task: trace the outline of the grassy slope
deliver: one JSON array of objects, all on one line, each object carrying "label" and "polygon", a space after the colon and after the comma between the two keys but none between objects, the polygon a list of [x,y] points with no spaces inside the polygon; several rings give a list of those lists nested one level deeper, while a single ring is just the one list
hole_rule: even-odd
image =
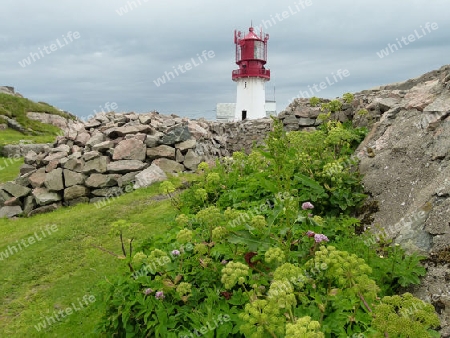
[{"label": "grassy slope", "polygon": [[141,240],[166,229],[167,222],[174,219],[175,211],[168,201],[154,201],[151,196],[157,194],[157,185],[124,195],[105,207],[97,209],[94,205],[80,205],[69,208],[63,208],[51,213],[28,218],[13,220],[0,219],[0,252],[7,250],[9,245],[17,245],[17,241],[29,238],[35,231],[39,232],[44,226],[55,224],[58,230],[40,241],[0,261],[0,337],[96,337],[92,332],[101,314],[101,304],[96,302],[82,310],[74,313],[44,331],[38,332],[34,326],[41,322],[45,316],[51,316],[53,311],[70,307],[85,295],[97,295],[99,282],[122,273],[125,268],[122,261],[118,261],[114,257],[91,246],[100,245],[120,254],[119,240],[109,237],[110,224],[120,218],[137,225],[129,234]]},{"label": "grassy slope", "polygon": [[43,112],[61,116],[67,118],[73,118],[73,117],[46,103],[41,102],[37,103],[28,99],[6,94],[0,92],[0,115],[5,115],[11,118],[15,118],[20,124],[26,128],[30,128],[38,132],[42,132],[46,133],[57,132],[59,128],[28,119],[27,112]]},{"label": "grassy slope", "polygon": [[21,158],[5,158],[0,156],[0,184],[11,180],[14,180],[18,175],[20,167],[23,163],[23,159]]},{"label": "grassy slope", "polygon": [[[69,115],[61,111],[56,108],[45,103],[37,103],[27,99],[6,94],[0,92],[0,115],[4,115],[15,119],[24,127],[33,131],[26,135],[20,133],[14,130],[8,129],[4,131],[0,131],[0,148],[7,144],[15,144],[22,140],[29,140],[35,143],[52,143],[57,135],[61,133],[60,129],[52,125],[41,123],[37,121],[31,120],[27,117],[27,112],[43,112],[61,116],[68,118],[74,118]],[[0,118],[0,123],[6,123],[3,119]]]}]

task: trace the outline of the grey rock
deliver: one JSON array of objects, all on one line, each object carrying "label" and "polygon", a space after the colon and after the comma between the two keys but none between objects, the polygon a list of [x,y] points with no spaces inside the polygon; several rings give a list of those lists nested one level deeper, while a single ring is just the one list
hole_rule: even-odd
[{"label": "grey rock", "polygon": [[12,197],[12,198],[4,202],[4,206],[22,206],[22,203],[19,198],[15,197]]},{"label": "grey rock", "polygon": [[89,176],[85,182],[85,185],[88,187],[95,188],[99,188],[110,187],[118,184],[118,180],[120,176],[120,175],[116,174],[112,174],[106,175],[94,173]]},{"label": "grey rock", "polygon": [[106,172],[109,165],[109,158],[106,156],[101,156],[87,162],[85,162],[82,172],[85,174],[98,173],[102,173]]},{"label": "grey rock", "polygon": [[22,197],[28,195],[31,191],[30,189],[18,184],[11,182],[7,182],[1,185],[0,184],[0,189],[5,191],[14,197]]},{"label": "grey rock", "polygon": [[164,158],[160,158],[153,161],[152,164],[156,165],[162,169],[165,173],[170,173],[181,172],[185,170],[184,166],[181,164],[169,159]]},{"label": "grey rock", "polygon": [[118,178],[117,182],[119,187],[122,187],[129,184],[134,182],[136,175],[140,172],[129,172],[131,173],[127,173],[122,176]]},{"label": "grey rock", "polygon": [[63,168],[77,172],[82,172],[83,169],[85,164],[84,160],[75,158],[70,158],[63,166]]},{"label": "grey rock", "polygon": [[200,157],[191,149],[189,149],[185,157],[184,162],[184,166],[188,169],[192,170],[196,170],[198,165],[201,161],[201,157]]},{"label": "grey rock", "polygon": [[49,155],[44,158],[43,161],[44,164],[48,164],[50,162],[54,160],[59,160],[63,158],[68,156],[68,153],[64,152],[57,152]]},{"label": "grey rock", "polygon": [[93,145],[92,149],[100,152],[104,152],[114,147],[114,142],[113,142],[109,140]]},{"label": "grey rock", "polygon": [[134,189],[142,188],[143,187],[147,187],[156,182],[163,181],[167,179],[167,176],[163,170],[158,166],[154,164],[153,163],[150,167],[144,170],[138,174],[136,175],[135,180]]},{"label": "grey rock", "polygon": [[63,176],[63,170],[60,168],[58,168],[46,174],[46,177],[44,183],[45,187],[50,191],[59,191],[64,189]]},{"label": "grey rock", "polygon": [[141,124],[150,124],[151,120],[151,115],[145,114],[140,114],[139,116],[139,120]]},{"label": "grey rock", "polygon": [[147,125],[135,125],[137,126],[132,126],[114,127],[109,129],[104,132],[106,136],[114,139],[118,137],[122,137],[128,134],[144,133],[148,133],[152,131],[151,127]]},{"label": "grey rock", "polygon": [[196,147],[197,143],[198,142],[194,139],[190,139],[183,142],[179,143],[175,145],[175,148],[181,150],[179,151],[183,152],[183,153],[189,149],[193,149]]},{"label": "grey rock", "polygon": [[61,208],[61,203],[53,203],[53,204],[42,206],[39,207],[35,209],[28,213],[29,218],[30,217],[35,215],[40,214],[51,212],[57,210],[60,206]]},{"label": "grey rock", "polygon": [[101,156],[101,154],[97,151],[88,151],[90,152],[85,152],[82,157],[82,159],[86,162]]},{"label": "grey rock", "polygon": [[51,204],[55,202],[61,201],[62,198],[60,194],[55,192],[51,192],[44,188],[37,188],[32,191],[32,193],[38,205],[42,206],[45,205]]},{"label": "grey rock", "polygon": [[31,150],[29,151],[28,151],[24,158],[24,163],[30,165],[31,165],[35,164],[37,156],[37,153],[35,151]]},{"label": "grey rock", "polygon": [[316,122],[316,120],[315,119],[307,118],[301,118],[299,119],[298,120],[298,125],[301,126],[314,126]]},{"label": "grey rock", "polygon": [[86,177],[84,174],[73,171],[72,170],[64,169],[63,172],[64,179],[64,183],[66,187],[70,187],[76,185],[80,185],[84,184]]},{"label": "grey rock", "polygon": [[22,175],[32,172],[36,170],[35,166],[27,164],[24,163],[20,168],[20,175]]},{"label": "grey rock", "polygon": [[118,144],[114,150],[113,160],[138,160],[142,161],[145,160],[146,152],[146,147],[144,143],[140,140],[133,138],[130,139],[126,139],[118,143]]},{"label": "grey rock", "polygon": [[92,189],[91,194],[98,197],[107,197],[111,198],[112,197],[116,197],[122,195],[125,191],[122,189],[118,187],[114,187],[110,188],[106,188],[93,190]]},{"label": "grey rock", "polygon": [[[98,144],[102,143],[107,140],[106,139],[105,135],[101,132],[98,131],[94,133],[86,143],[86,146],[92,147]],[[100,124],[97,120],[98,126],[100,125]],[[94,128],[93,126],[92,128]]]},{"label": "grey rock", "polygon": [[143,170],[147,165],[148,164],[141,162],[143,161],[135,160],[122,160],[118,161],[112,162],[107,165],[107,171],[113,173],[126,173],[132,171],[136,171]]},{"label": "grey rock", "polygon": [[89,193],[89,189],[84,186],[78,185],[74,185],[64,190],[64,200],[67,200],[65,201],[76,199],[82,197],[86,197]]},{"label": "grey rock", "polygon": [[39,169],[35,172],[30,175],[29,180],[32,187],[35,188],[41,187],[43,186],[47,175],[44,168],[40,168],[42,169]]},{"label": "grey rock", "polygon": [[177,143],[185,141],[191,138],[191,134],[188,128],[188,126],[180,124],[170,128],[162,138],[161,143],[167,145],[173,145]]},{"label": "grey rock", "polygon": [[161,144],[162,137],[165,135],[161,132],[155,132],[155,133],[151,135],[147,135],[145,142],[145,143],[148,148],[152,148],[157,146]]},{"label": "grey rock", "polygon": [[160,146],[153,148],[147,149],[147,156],[149,160],[153,160],[158,158],[165,157],[163,158],[175,159],[175,149],[167,145],[160,145]]},{"label": "grey rock", "polygon": [[181,151],[179,150],[181,149],[177,149],[176,152],[176,156],[175,160],[179,163],[183,163],[185,158]]},{"label": "grey rock", "polygon": [[23,211],[21,207],[19,206],[5,206],[1,208],[0,209],[0,218],[11,218],[19,215],[23,213]]},{"label": "grey rock", "polygon": [[89,203],[89,200],[91,200],[87,197],[79,197],[77,198],[65,201],[64,204],[67,206],[73,206],[79,204],[85,203]]},{"label": "grey rock", "polygon": [[28,215],[32,210],[36,208],[37,205],[33,196],[27,196],[24,201],[23,213],[26,215]]},{"label": "grey rock", "polygon": [[90,134],[87,132],[79,132],[77,135],[76,139],[74,140],[78,145],[85,146],[89,140],[90,138]]}]

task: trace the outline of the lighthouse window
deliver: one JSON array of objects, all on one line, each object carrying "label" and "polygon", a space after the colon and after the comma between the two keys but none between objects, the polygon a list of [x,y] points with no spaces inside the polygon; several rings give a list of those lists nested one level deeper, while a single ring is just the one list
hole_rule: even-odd
[{"label": "lighthouse window", "polygon": [[247,82],[244,82],[244,88],[247,88]]},{"label": "lighthouse window", "polygon": [[257,59],[264,60],[264,48],[265,50],[264,42],[262,41],[254,41],[254,58]]}]

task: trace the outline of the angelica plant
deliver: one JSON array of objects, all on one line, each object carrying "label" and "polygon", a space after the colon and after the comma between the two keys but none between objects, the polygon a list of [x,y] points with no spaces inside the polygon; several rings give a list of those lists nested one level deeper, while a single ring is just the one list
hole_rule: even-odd
[{"label": "angelica plant", "polygon": [[401,296],[397,295],[393,296],[386,296],[382,298],[381,303],[374,307],[372,326],[380,332],[376,337],[401,337],[416,338],[435,337],[436,332],[432,330],[440,325],[439,319],[432,304],[423,301],[415,297],[409,293],[405,293]]}]

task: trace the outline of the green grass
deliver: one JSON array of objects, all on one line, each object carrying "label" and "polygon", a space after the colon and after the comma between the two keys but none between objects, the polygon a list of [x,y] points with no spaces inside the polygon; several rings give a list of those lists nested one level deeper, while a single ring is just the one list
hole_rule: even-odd
[{"label": "green grass", "polygon": [[18,176],[20,167],[23,163],[23,158],[9,158],[1,157],[0,155],[0,184],[8,181],[13,180]]},{"label": "green grass", "polygon": [[[99,282],[107,280],[123,273],[126,269],[124,262],[94,247],[99,246],[120,254],[120,244],[117,238],[112,238],[108,235],[111,223],[121,218],[134,225],[127,236],[136,238],[137,243],[167,229],[167,224],[174,219],[176,212],[168,200],[158,201],[151,198],[157,194],[158,184],[148,188],[135,191],[113,200],[109,205],[97,209],[94,205],[84,204],[29,218],[21,218],[14,220],[0,219],[0,252],[5,252],[8,248],[32,237],[47,225],[56,225],[58,230],[37,242],[0,261],[0,337],[96,337],[93,331],[102,313],[102,305],[99,301]],[[97,301],[39,332],[35,328],[46,316],[51,317],[53,312],[70,308],[86,295],[94,295]]]},{"label": "green grass", "polygon": [[52,143],[56,140],[56,135],[51,134],[37,135],[25,135],[17,131],[16,131],[9,128],[0,132],[0,147],[9,144],[18,144],[21,140],[25,140],[30,141],[33,143]]}]

